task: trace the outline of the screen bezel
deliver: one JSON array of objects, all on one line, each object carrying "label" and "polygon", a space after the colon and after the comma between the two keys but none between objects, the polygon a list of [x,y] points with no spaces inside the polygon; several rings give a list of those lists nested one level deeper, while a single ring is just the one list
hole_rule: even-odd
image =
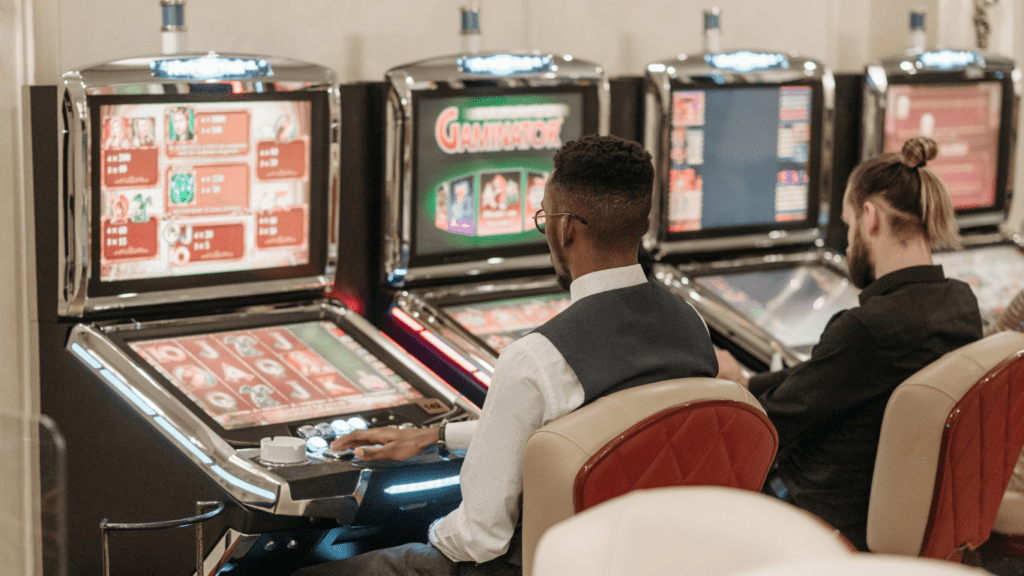
[{"label": "screen bezel", "polygon": [[425,414],[417,404],[411,403],[385,408],[372,409],[264,425],[259,425],[226,429],[197,404],[193,399],[167,379],[143,357],[131,347],[130,343],[150,340],[191,336],[248,329],[267,328],[289,324],[325,321],[332,322],[400,376],[425,398],[434,398],[449,406],[453,406],[440,392],[425,384],[420,377],[402,363],[393,361],[393,355],[356,327],[338,322],[333,318],[299,312],[276,315],[272,318],[251,318],[241,317],[193,322],[186,325],[157,326],[129,333],[119,331],[108,334],[112,341],[145,373],[205,424],[230,443],[258,443],[262,438],[270,436],[293,436],[296,429],[303,424],[329,421],[341,417],[363,416],[368,420],[371,415],[380,411],[410,412],[421,416]]},{"label": "screen bezel", "polygon": [[420,204],[418,195],[419,185],[417,168],[420,152],[415,143],[415,132],[421,121],[421,105],[422,101],[441,100],[448,98],[560,94],[580,94],[582,98],[582,135],[597,134],[599,129],[598,85],[582,85],[517,88],[486,86],[460,88],[440,87],[433,90],[414,91],[412,98],[412,124],[410,128],[411,152],[411,186],[408,192],[411,197],[403,199],[403,204],[410,207],[409,268],[459,263],[492,258],[508,258],[548,254],[549,249],[544,236],[538,232],[536,241],[524,244],[461,249],[438,254],[420,254],[417,245],[418,230],[421,220],[416,212]]},{"label": "screen bezel", "polygon": [[[770,82],[717,84],[689,83],[672,78],[667,93],[669,98],[678,91],[760,90],[807,86],[811,88],[811,138],[809,143],[807,176],[808,180],[808,202],[806,218],[791,221],[721,227],[687,231],[669,232],[669,171],[659,175],[662,192],[659,196],[660,224],[666,242],[698,240],[768,233],[781,230],[786,231],[815,229],[819,226],[821,183],[824,107],[823,87],[821,81],[816,80],[775,83]],[[671,105],[663,120],[665,133],[662,137],[667,138],[671,130],[672,110]],[[667,139],[661,148],[666,158],[669,152]],[[665,159],[658,159],[663,166],[669,166],[670,162]]]},{"label": "screen bezel", "polygon": [[[138,295],[240,284],[257,284],[261,282],[313,277],[324,274],[328,262],[327,246],[328,242],[329,194],[317,191],[327,191],[330,185],[330,115],[327,91],[297,91],[292,92],[236,93],[208,93],[198,92],[174,95],[95,95],[88,98],[91,131],[90,154],[90,260],[88,290],[90,297],[107,297],[130,293]],[[102,137],[100,106],[129,104],[162,104],[166,105],[229,102],[265,102],[269,101],[307,101],[311,104],[310,136],[308,248],[310,261],[302,265],[186,275],[106,281],[101,280],[101,159],[100,146]]]},{"label": "screen bezel", "polygon": [[971,81],[959,73],[954,79],[934,74],[920,74],[890,78],[885,90],[886,106],[882,109],[879,136],[879,151],[885,150],[886,138],[884,127],[890,108],[889,94],[891,86],[925,86],[946,87],[969,86],[984,83],[998,84],[1002,90],[1001,99],[1000,122],[995,172],[995,203],[990,206],[955,209],[957,217],[997,213],[1004,213],[1007,209],[1007,188],[1009,176],[1012,171],[1009,152],[1014,128],[1014,97],[1012,81],[1006,74],[1003,78],[988,76]]}]

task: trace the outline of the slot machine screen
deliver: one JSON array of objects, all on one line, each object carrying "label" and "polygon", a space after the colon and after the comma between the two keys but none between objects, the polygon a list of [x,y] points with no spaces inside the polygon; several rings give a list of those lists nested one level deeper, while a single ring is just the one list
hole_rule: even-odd
[{"label": "slot machine screen", "polygon": [[445,311],[459,323],[499,353],[510,344],[546,322],[565,309],[572,303],[567,293],[551,294],[449,306],[445,307]]},{"label": "slot machine screen", "polygon": [[312,92],[281,94],[188,94],[171,100],[166,96],[91,96],[92,146],[93,266],[90,293],[104,295],[284,278],[311,276],[323,272],[326,255],[327,150],[326,95]]},{"label": "slot machine screen", "polygon": [[698,277],[695,281],[712,291],[739,311],[746,314],[756,325],[799,353],[809,355],[829,320],[836,312],[859,306],[858,293],[849,280],[824,266],[806,265],[796,268],[734,273]]},{"label": "slot machine screen", "polygon": [[818,174],[820,162],[820,129],[822,109],[820,93],[813,85],[757,85],[698,87],[674,82],[671,94],[668,153],[669,171],[663,211],[668,240],[679,240],[783,229],[816,227],[818,214]]},{"label": "slot machine screen", "polygon": [[884,120],[883,152],[899,152],[906,140],[921,135],[933,138],[939,146],[938,156],[927,164],[943,181],[957,211],[995,208],[1000,201],[997,192],[1003,108],[1003,85],[997,81],[982,81],[971,83],[947,84],[904,84],[890,85],[888,91],[888,104]]},{"label": "slot machine screen", "polygon": [[314,321],[260,328],[132,341],[127,344],[154,369],[225,430],[270,425],[403,405],[424,396],[338,326],[328,321]]},{"label": "slot machine screen", "polygon": [[546,181],[553,167],[553,156],[563,143],[597,132],[597,91],[595,87],[560,88],[519,90],[483,88],[460,90],[439,90],[414,96],[413,240],[411,265],[427,265],[487,258],[547,253],[545,237],[536,231],[532,217],[540,208]]},{"label": "slot machine screen", "polygon": [[934,263],[942,265],[946,277],[959,279],[970,285],[977,299],[984,318],[992,322],[1003,311],[1024,285],[1024,254],[1017,247],[1008,245],[995,245],[951,252],[933,253]]}]

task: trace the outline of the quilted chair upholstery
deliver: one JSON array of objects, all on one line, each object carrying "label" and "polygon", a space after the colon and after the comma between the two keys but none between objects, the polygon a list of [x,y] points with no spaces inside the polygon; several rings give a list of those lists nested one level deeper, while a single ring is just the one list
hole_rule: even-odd
[{"label": "quilted chair upholstery", "polygon": [[873,551],[960,561],[964,550],[974,550],[988,539],[1011,473],[1024,444],[1024,334],[1004,331],[949,353],[903,382],[890,398],[883,421],[869,507],[867,531],[868,547]]},{"label": "quilted chair upholstery", "polygon": [[523,540],[523,570],[529,576],[537,541],[550,526],[577,513],[632,490],[685,485],[711,485],[760,490],[778,447],[778,435],[754,396],[741,386],[730,381],[708,378],[687,378],[654,383],[611,394],[546,425],[531,436],[524,451]]},{"label": "quilted chair upholstery", "polygon": [[673,574],[693,574],[717,576],[803,560],[845,559],[856,555],[844,538],[814,515],[765,494],[733,488],[702,486],[698,487],[674,487],[640,490],[615,498],[558,523],[545,533],[538,546],[533,569],[533,576],[619,576]]}]

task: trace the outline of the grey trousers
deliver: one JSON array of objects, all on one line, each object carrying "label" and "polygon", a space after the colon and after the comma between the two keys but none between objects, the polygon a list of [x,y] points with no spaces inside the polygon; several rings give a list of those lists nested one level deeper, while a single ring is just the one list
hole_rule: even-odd
[{"label": "grey trousers", "polygon": [[504,556],[484,563],[464,562],[454,562],[430,544],[411,543],[394,547],[371,551],[338,561],[307,567],[294,572],[292,576],[344,576],[348,575],[371,576],[521,576],[522,571],[521,567],[506,561]]}]

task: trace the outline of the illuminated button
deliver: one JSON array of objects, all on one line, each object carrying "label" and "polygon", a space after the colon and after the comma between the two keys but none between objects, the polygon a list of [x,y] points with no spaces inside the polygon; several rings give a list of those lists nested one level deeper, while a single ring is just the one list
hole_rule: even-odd
[{"label": "illuminated button", "polygon": [[331,422],[331,426],[335,431],[336,435],[342,435],[352,431],[353,427],[345,420],[339,419]]},{"label": "illuminated button", "polygon": [[347,420],[347,422],[352,428],[360,430],[366,430],[369,426],[367,422],[363,418],[357,417],[352,417]]},{"label": "illuminated button", "polygon": [[342,460],[351,460],[354,456],[354,451],[351,449],[344,450],[327,450],[323,452],[323,457],[328,458]]},{"label": "illuminated button", "polygon": [[304,439],[308,439],[314,437],[318,435],[318,431],[316,427],[309,424],[298,427],[297,433],[300,437]]},{"label": "illuminated button", "polygon": [[316,425],[316,429],[321,437],[330,439],[335,437],[336,433],[331,425],[325,422]]},{"label": "illuminated button", "polygon": [[321,437],[311,437],[306,442],[306,450],[309,452],[319,452],[324,450],[328,448],[328,441]]}]

